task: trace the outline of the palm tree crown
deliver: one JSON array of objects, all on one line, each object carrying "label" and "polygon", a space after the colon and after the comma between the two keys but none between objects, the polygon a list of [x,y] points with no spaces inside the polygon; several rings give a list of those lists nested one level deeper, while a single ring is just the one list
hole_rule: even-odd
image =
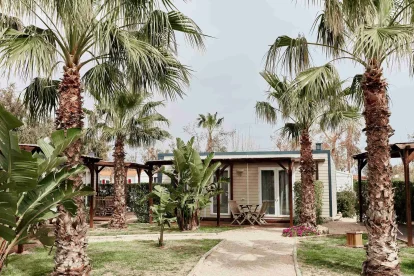
[{"label": "palm tree crown", "polygon": [[199,116],[197,119],[198,123],[198,127],[203,127],[201,128],[207,129],[208,134],[206,151],[208,152],[212,152],[213,150],[213,132],[221,126],[224,120],[224,118],[217,118],[217,112],[213,114],[207,113],[207,115],[199,114]]},{"label": "palm tree crown", "polygon": [[139,94],[133,93],[123,93],[116,96],[111,102],[107,101],[101,101],[97,106],[97,112],[104,118],[104,122],[97,124],[96,127],[101,129],[104,139],[109,141],[114,140],[118,137],[122,137],[128,145],[135,147],[148,146],[159,140],[163,140],[170,136],[168,132],[159,127],[163,124],[168,126],[169,120],[156,111],[156,109],[165,105],[162,101],[149,101],[151,95],[143,92]]}]

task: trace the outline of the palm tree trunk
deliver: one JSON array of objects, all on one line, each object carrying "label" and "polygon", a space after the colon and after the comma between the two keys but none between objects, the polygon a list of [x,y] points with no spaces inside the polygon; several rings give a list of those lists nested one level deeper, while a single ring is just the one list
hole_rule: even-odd
[{"label": "palm tree trunk", "polygon": [[315,195],[314,180],[313,175],[315,171],[314,162],[312,154],[312,145],[308,129],[302,130],[300,141],[301,146],[300,153],[300,168],[302,187],[302,198],[301,209],[300,224],[309,227],[316,227],[316,216]]},{"label": "palm tree trunk", "polygon": [[400,275],[400,266],[398,258],[397,237],[397,227],[394,206],[394,193],[391,180],[391,173],[389,143],[389,137],[392,130],[389,124],[389,118],[390,114],[388,105],[387,92],[387,83],[382,77],[382,69],[377,61],[372,60],[365,72],[362,84],[364,95],[364,102],[365,108],[364,115],[366,122],[366,127],[368,162],[368,201],[367,220],[366,225],[368,233],[368,239],[367,258],[363,265],[363,275]]},{"label": "palm tree trunk", "polygon": [[[85,250],[87,245],[86,236],[88,226],[86,222],[86,215],[84,207],[84,197],[78,197],[74,199],[78,207],[77,215],[73,217],[61,206],[57,207],[60,213],[56,221],[55,233],[56,241],[55,267],[52,275],[88,275],[91,270],[91,265]],[[82,92],[79,71],[75,68],[65,68],[64,76],[59,88],[59,107],[56,113],[56,129],[83,128]],[[81,154],[82,142],[79,140],[72,144],[72,146],[65,151],[69,166],[81,163]],[[80,174],[71,178],[75,187],[79,187],[82,183],[82,178]]]},{"label": "palm tree trunk", "polygon": [[208,134],[207,147],[206,152],[210,153],[211,152],[213,151],[213,143],[212,132],[209,131]]},{"label": "palm tree trunk", "polygon": [[113,156],[114,158],[114,182],[115,187],[114,188],[115,195],[114,202],[114,211],[109,224],[109,228],[121,229],[126,227],[126,205],[125,190],[126,186],[125,179],[126,181],[124,158],[125,160],[124,141],[124,137],[120,136],[116,138]]}]

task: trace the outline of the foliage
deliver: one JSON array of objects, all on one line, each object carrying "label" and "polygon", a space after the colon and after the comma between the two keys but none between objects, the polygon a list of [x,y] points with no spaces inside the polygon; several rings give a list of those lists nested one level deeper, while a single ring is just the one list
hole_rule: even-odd
[{"label": "foliage", "polygon": [[170,193],[167,188],[160,185],[156,185],[153,190],[149,195],[150,198],[156,198],[159,200],[159,204],[155,204],[152,206],[150,208],[152,212],[151,216],[153,217],[153,221],[158,224],[160,228],[159,247],[164,246],[164,241],[163,237],[165,225],[166,225],[170,228],[172,223],[176,221],[176,217],[170,217],[174,210],[177,206],[176,202],[171,199]]},{"label": "foliage", "polygon": [[151,95],[143,92],[139,94],[125,92],[114,97],[109,100],[100,100],[96,106],[96,109],[100,117],[99,123],[91,127],[91,129],[96,128],[102,131],[102,136],[104,140],[111,141],[119,137],[123,138],[126,144],[133,146],[139,146],[150,145],[159,140],[163,140],[171,135],[167,132],[158,126],[165,124],[169,124],[169,120],[156,111],[165,104],[161,101],[150,101]]},{"label": "foliage", "polygon": [[171,192],[172,199],[177,202],[177,222],[181,230],[194,230],[199,227],[200,211],[210,204],[211,197],[223,192],[218,189],[218,183],[210,183],[214,173],[221,165],[219,162],[211,163],[215,154],[211,153],[202,161],[199,154],[193,147],[194,141],[194,136],[186,145],[181,139],[177,138],[177,147],[174,151],[173,168],[169,172],[164,166],[161,170],[162,173],[170,177],[173,188]]},{"label": "foliage", "polygon": [[[0,63],[10,75],[14,73],[26,81],[33,80],[26,91],[28,96],[25,101],[35,118],[39,118],[55,109],[58,105],[57,81],[49,78],[62,68],[66,70],[70,68],[78,72],[85,66],[89,69],[82,78],[88,92],[96,98],[109,98],[120,91],[124,90],[124,80],[128,79],[131,89],[138,95],[142,89],[160,93],[172,99],[184,96],[183,88],[189,84],[189,69],[178,61],[177,53],[178,45],[176,39],[177,33],[183,33],[190,45],[204,50],[204,37],[200,29],[194,21],[177,10],[171,1],[158,0],[152,1],[129,1],[125,2],[108,0],[100,1],[77,1],[63,4],[59,1],[38,1],[34,3],[23,0],[15,0],[2,4],[2,23],[0,27],[2,42],[0,49]],[[34,25],[25,25],[17,16],[33,24],[39,23],[41,27]]]},{"label": "foliage", "polygon": [[214,143],[213,138],[214,131],[218,129],[222,126],[224,120],[223,116],[222,118],[217,118],[217,112],[214,114],[207,113],[207,115],[199,114],[199,116],[197,119],[198,123],[198,127],[201,127],[207,130],[207,141],[206,152],[211,152],[215,151],[213,147]]},{"label": "foliage", "polygon": [[44,244],[49,246],[53,245],[53,238],[49,237],[46,229],[41,227],[42,222],[53,218],[58,215],[56,208],[58,204],[62,204],[71,214],[75,214],[77,207],[72,197],[90,195],[94,192],[89,188],[76,189],[68,179],[72,176],[83,172],[83,166],[68,167],[64,166],[67,159],[62,156],[64,150],[80,137],[80,129],[69,129],[66,133],[62,130],[53,132],[50,141],[42,139],[37,142],[43,153],[32,153],[19,150],[18,137],[13,130],[23,125],[20,121],[0,105],[0,168],[0,237],[7,242],[3,252],[0,252],[0,270],[5,259],[12,248],[17,244],[22,244],[27,242],[29,238],[36,237]]},{"label": "foliage", "polygon": [[[317,224],[319,224],[323,223],[322,211],[323,201],[323,182],[318,180],[319,181],[314,181],[315,189],[315,196],[316,216]],[[294,211],[295,214],[294,221],[295,224],[299,224],[301,211],[302,193],[302,191],[301,182],[298,181],[294,183],[294,204],[295,202]]]},{"label": "foliage", "polygon": [[348,190],[349,191],[345,191],[337,192],[337,206],[338,212],[341,212],[343,217],[350,217],[350,218],[354,217],[356,213],[356,209],[355,208],[357,200],[356,195],[354,191]]},{"label": "foliage", "polygon": [[307,227],[303,225],[299,225],[301,226],[294,226],[289,228],[283,229],[282,236],[287,237],[295,237],[310,236],[314,236],[318,235],[318,231],[314,228],[310,227]]},{"label": "foliage", "polygon": [[[394,194],[394,209],[396,214],[396,218],[397,222],[402,223],[406,223],[407,219],[406,218],[406,203],[405,182],[403,181],[395,180],[391,182],[393,182]],[[367,185],[367,181],[362,181],[362,200],[363,200],[362,204],[363,216],[365,214],[369,204],[368,199]],[[357,195],[359,194],[358,181],[354,181],[354,190]],[[356,208],[358,217],[359,217],[359,196],[358,196],[356,204]],[[414,189],[413,187],[414,183],[410,183],[411,187],[411,198],[414,198]],[[411,212],[412,216],[412,220],[414,220],[414,211],[412,208]]]},{"label": "foliage", "polygon": [[[33,120],[30,115],[30,113],[24,102],[23,103],[17,95],[16,89],[14,85],[11,85],[6,88],[0,90],[0,104],[9,112],[18,119],[23,122],[23,125],[18,128],[17,127],[17,131],[19,139],[19,143],[26,144],[36,144],[37,140],[43,137],[51,136],[50,135],[54,129],[54,124],[51,118],[47,116],[42,117],[42,120]],[[26,97],[26,93],[24,96]]]},{"label": "foliage", "polygon": [[84,149],[83,147],[84,154],[89,155],[91,152],[96,157],[103,159],[107,159],[110,148],[108,143],[102,136],[102,131],[95,127],[99,122],[99,117],[96,109],[92,110],[84,109],[84,112],[87,116],[87,121],[88,127],[85,131],[83,138],[84,144]]}]

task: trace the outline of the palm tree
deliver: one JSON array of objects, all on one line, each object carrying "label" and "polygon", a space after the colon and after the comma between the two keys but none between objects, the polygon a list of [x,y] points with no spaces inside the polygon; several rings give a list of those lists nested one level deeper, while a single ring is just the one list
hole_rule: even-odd
[{"label": "palm tree", "polygon": [[157,108],[164,106],[163,101],[150,101],[150,94],[146,93],[137,94],[124,92],[119,94],[110,100],[102,101],[96,106],[98,114],[104,117],[104,122],[96,124],[96,127],[102,131],[102,136],[108,141],[115,141],[113,156],[114,160],[114,189],[115,193],[114,212],[109,224],[110,228],[126,228],[126,203],[125,196],[126,174],[124,160],[125,162],[125,144],[134,147],[149,146],[157,141],[161,141],[170,136],[168,132],[160,128],[160,124],[169,124],[168,120],[163,116],[157,112]]},{"label": "palm tree", "polygon": [[198,127],[201,127],[207,130],[207,136],[208,134],[207,141],[206,152],[213,152],[214,144],[213,132],[221,126],[224,120],[224,118],[217,118],[217,112],[214,114],[207,113],[207,115],[199,114],[198,121]]},{"label": "palm tree", "polygon": [[[311,129],[318,126],[322,129],[335,128],[348,119],[358,117],[357,109],[349,105],[347,94],[342,91],[340,81],[331,80],[331,85],[329,89],[319,90],[312,89],[312,85],[306,86],[301,86],[298,84],[301,74],[291,82],[286,78],[281,78],[269,72],[266,71],[261,73],[262,76],[272,89],[268,94],[268,101],[264,102],[257,102],[256,107],[256,112],[258,117],[274,125],[278,121],[278,117],[281,116],[285,123],[281,130],[281,135],[300,142],[300,168],[302,187],[303,200],[301,202],[301,208],[300,223],[308,227],[316,227],[316,211],[315,202],[314,179],[315,165],[312,153],[312,142],[310,136]],[[324,68],[313,68],[309,70],[335,70],[331,65]],[[271,102],[276,102],[278,106],[274,107]],[[316,81],[327,81],[322,78]]]},{"label": "palm tree", "polygon": [[[191,44],[200,48],[204,48],[202,31],[192,20],[176,10],[171,0],[151,0],[145,1],[123,0],[104,0],[100,1],[78,0],[67,1],[31,0],[6,0],[1,3],[0,30],[2,43],[0,45],[0,65],[10,73],[18,73],[22,79],[27,80],[36,77],[46,80],[42,83],[53,83],[50,77],[60,69],[64,72],[59,87],[52,86],[58,90],[59,98],[55,121],[57,129],[82,128],[83,124],[81,70],[93,66],[84,74],[84,84],[90,94],[123,90],[120,72],[124,72],[130,81],[132,90],[139,91],[144,88],[148,91],[157,91],[172,98],[183,95],[180,83],[188,83],[188,69],[179,62],[176,55],[177,47],[175,32],[183,32]],[[87,225],[83,205],[83,198],[79,197],[75,200],[79,207],[76,217],[72,217],[60,206],[61,215],[57,220],[55,233],[56,237],[55,275],[76,273],[80,275],[86,274],[92,269],[85,251]],[[65,153],[69,165],[79,164],[83,145],[78,139]],[[33,25],[25,26],[16,16],[41,24],[43,28]],[[77,187],[81,184],[81,177],[77,176],[72,179]],[[43,95],[46,86],[37,86],[38,95]],[[45,110],[38,107],[35,111]],[[45,99],[42,103],[51,103]]]},{"label": "palm tree", "polygon": [[[387,83],[383,75],[383,64],[398,65],[412,61],[414,25],[413,7],[414,2],[406,0],[380,0],[376,1],[366,0],[351,1],[347,0],[311,1],[324,4],[323,12],[316,18],[315,25],[318,35],[316,42],[311,43],[301,36],[295,39],[285,36],[280,36],[270,48],[267,59],[267,68],[274,70],[277,64],[281,63],[289,72],[302,71],[310,66],[309,46],[321,47],[327,55],[333,57],[333,61],[343,59],[349,59],[357,64],[362,65],[365,71],[363,75],[357,75],[354,79],[356,84],[361,86],[366,127],[368,162],[368,192],[369,202],[366,225],[368,234],[367,258],[363,265],[363,275],[397,275],[401,273],[398,257],[397,236],[397,228],[394,207],[394,192],[391,181],[390,155],[388,146],[389,138],[393,131],[389,123],[390,112],[388,104]],[[319,83],[318,87],[324,87],[325,83]],[[307,77],[303,76],[304,83]]]}]

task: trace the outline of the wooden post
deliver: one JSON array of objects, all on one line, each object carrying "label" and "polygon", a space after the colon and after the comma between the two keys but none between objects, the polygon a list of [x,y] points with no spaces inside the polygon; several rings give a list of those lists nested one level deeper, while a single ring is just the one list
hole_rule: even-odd
[{"label": "wooden post", "polygon": [[[90,195],[89,212],[89,226],[90,228],[94,228],[94,211],[95,213],[94,206],[94,202],[95,194],[91,196]],[[95,165],[93,163],[88,165],[91,177],[90,180],[91,186],[96,192],[95,183],[94,177],[95,175],[95,168],[94,170]]]},{"label": "wooden post", "polygon": [[315,179],[318,180],[319,180],[319,163],[317,162],[315,162],[316,169],[315,174]]},{"label": "wooden post", "polygon": [[362,222],[362,218],[363,214],[362,205],[363,201],[362,203],[362,160],[360,159],[358,159],[358,184],[359,202],[359,212],[360,222]]},{"label": "wooden post", "polygon": [[136,169],[137,173],[138,180],[138,184],[141,184],[141,169]]},{"label": "wooden post", "polygon": [[411,247],[413,244],[412,224],[411,211],[411,188],[409,172],[409,168],[408,151],[409,150],[405,149],[403,151],[403,158],[404,174],[405,184],[406,202],[406,206],[407,234],[407,246]]},{"label": "wooden post", "polygon": [[292,159],[289,163],[288,173],[289,185],[289,211],[290,223],[290,227],[294,226],[293,225],[293,163]]},{"label": "wooden post", "polygon": [[[229,173],[230,179],[230,200],[233,200],[234,196],[234,191],[233,193],[234,189],[233,185],[234,183],[234,170],[233,163],[231,163],[230,166],[230,175]],[[230,214],[232,221],[233,219],[233,215],[231,211]]]},{"label": "wooden post", "polygon": [[[148,174],[147,172],[149,179],[149,191],[151,194],[153,187],[152,188],[153,181],[153,167],[151,164],[148,170]],[[151,197],[149,200],[149,218],[149,223],[152,224],[153,222],[151,207],[153,206],[153,200]]]},{"label": "wooden post", "polygon": [[[217,196],[217,227],[220,227],[220,212],[221,214],[220,206],[221,196],[219,193]],[[220,175],[220,169],[217,169],[216,172],[216,180],[218,184],[218,187],[216,188],[220,189],[220,183],[219,185]]]}]

